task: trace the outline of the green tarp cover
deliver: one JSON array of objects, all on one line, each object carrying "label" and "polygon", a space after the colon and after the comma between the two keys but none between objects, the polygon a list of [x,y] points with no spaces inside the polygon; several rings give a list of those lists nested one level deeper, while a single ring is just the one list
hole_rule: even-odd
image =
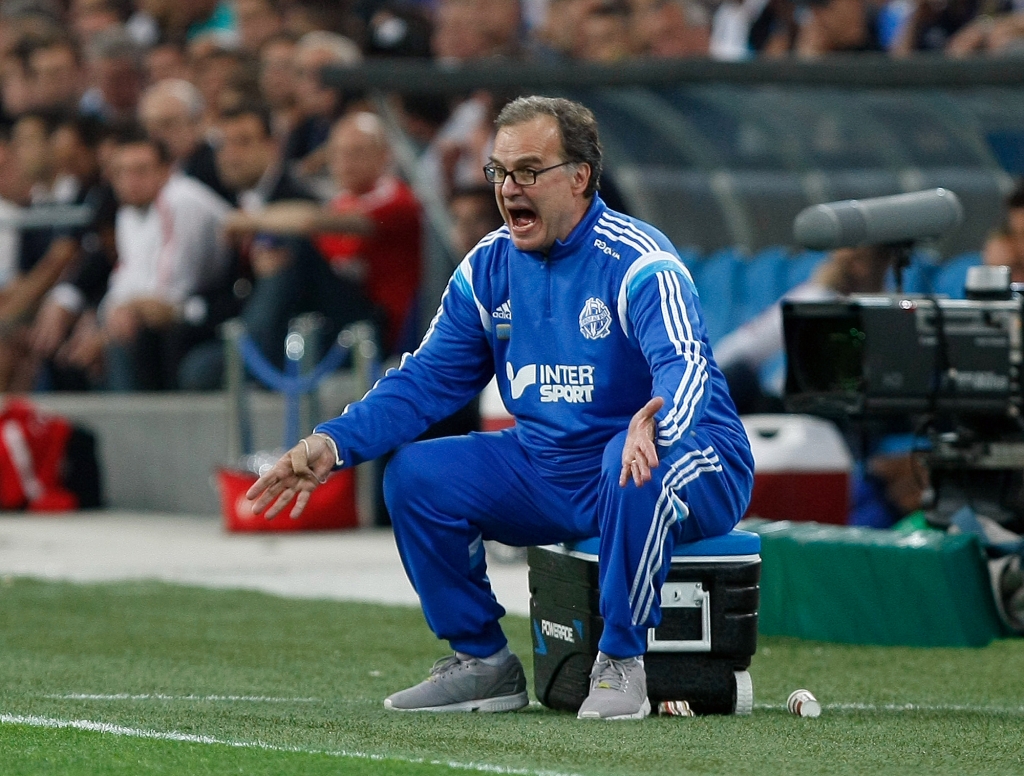
[{"label": "green tarp cover", "polygon": [[762,536],[762,565],[759,632],[765,635],[783,635],[818,640],[861,644],[931,646],[982,646],[1006,634],[995,609],[984,553],[973,535],[949,535],[935,531],[900,532],[817,524],[747,520],[741,526]]}]

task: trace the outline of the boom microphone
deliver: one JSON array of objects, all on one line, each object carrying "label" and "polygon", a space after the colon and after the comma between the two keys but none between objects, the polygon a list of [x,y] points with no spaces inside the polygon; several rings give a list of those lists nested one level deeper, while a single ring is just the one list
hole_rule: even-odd
[{"label": "boom microphone", "polygon": [[798,243],[810,249],[825,250],[841,247],[908,242],[940,235],[959,225],[963,219],[963,208],[955,193],[942,187],[931,190],[859,200],[854,199],[811,206],[800,212],[794,222],[794,237]]}]

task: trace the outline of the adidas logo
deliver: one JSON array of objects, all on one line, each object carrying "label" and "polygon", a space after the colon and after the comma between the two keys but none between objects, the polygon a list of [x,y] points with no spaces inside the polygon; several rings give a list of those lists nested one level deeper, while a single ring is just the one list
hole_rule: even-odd
[{"label": "adidas logo", "polygon": [[510,303],[510,299],[505,301],[497,309],[492,312],[492,317],[496,319],[509,320],[509,322],[512,318]]}]

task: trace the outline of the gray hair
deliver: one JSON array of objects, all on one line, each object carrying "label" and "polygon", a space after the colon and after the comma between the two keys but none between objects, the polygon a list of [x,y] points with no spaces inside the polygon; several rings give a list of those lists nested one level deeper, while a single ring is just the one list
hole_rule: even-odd
[{"label": "gray hair", "polygon": [[566,99],[537,96],[519,97],[507,104],[498,115],[494,125],[499,129],[524,123],[540,116],[552,116],[558,125],[565,157],[564,161],[576,163],[586,163],[590,166],[591,174],[583,196],[590,197],[598,190],[602,167],[602,151],[596,119],[591,111],[582,104]]},{"label": "gray hair", "polygon": [[202,96],[197,87],[187,80],[174,78],[167,78],[156,82],[145,91],[138,103],[140,114],[144,105],[156,95],[167,95],[179,101],[186,109],[190,119],[197,121],[203,116],[205,105]]},{"label": "gray hair", "polygon": [[345,66],[352,66],[360,63],[362,59],[362,54],[357,44],[347,37],[340,34],[322,30],[314,30],[302,36],[296,44],[296,53],[314,50],[322,50],[330,52],[335,63]]}]

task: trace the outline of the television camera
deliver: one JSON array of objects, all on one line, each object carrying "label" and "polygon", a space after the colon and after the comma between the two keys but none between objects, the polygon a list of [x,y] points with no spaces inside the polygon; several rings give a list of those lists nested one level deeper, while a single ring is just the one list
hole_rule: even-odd
[{"label": "television camera", "polygon": [[[1007,267],[972,267],[968,274],[965,299],[901,293],[862,294],[822,301],[784,301],[783,320],[787,365],[785,401],[786,409],[879,427],[909,421],[930,476],[933,497],[928,514],[930,522],[944,526],[963,504],[1003,524],[1024,522],[1024,289],[1012,286]],[[794,228],[798,241],[815,248],[884,244],[893,247],[897,277],[916,240],[939,235],[961,222],[962,212],[954,193],[940,189],[928,192],[814,206],[798,215]]]}]

